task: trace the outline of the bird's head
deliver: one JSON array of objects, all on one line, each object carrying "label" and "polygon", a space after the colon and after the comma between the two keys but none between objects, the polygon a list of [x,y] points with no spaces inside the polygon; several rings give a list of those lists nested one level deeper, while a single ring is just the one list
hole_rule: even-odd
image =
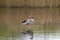
[{"label": "bird's head", "polygon": [[31,16],[33,15],[29,16],[30,19],[35,17]]}]

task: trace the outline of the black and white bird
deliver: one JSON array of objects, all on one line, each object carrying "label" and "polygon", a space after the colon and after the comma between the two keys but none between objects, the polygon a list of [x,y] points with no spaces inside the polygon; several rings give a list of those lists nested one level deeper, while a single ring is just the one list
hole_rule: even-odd
[{"label": "black and white bird", "polygon": [[[22,21],[22,24],[26,25],[30,25],[34,24],[34,17],[32,16],[30,17],[29,18],[29,19]],[[21,32],[24,34],[28,34],[32,37],[29,39],[33,39],[33,31],[29,30]]]},{"label": "black and white bird", "polygon": [[29,19],[22,21],[22,24],[29,25],[33,24],[34,22],[34,17],[30,17]]}]

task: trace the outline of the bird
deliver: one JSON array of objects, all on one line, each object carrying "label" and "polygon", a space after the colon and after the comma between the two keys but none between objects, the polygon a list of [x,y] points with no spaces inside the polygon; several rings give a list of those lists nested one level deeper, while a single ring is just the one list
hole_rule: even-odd
[{"label": "bird", "polygon": [[[34,24],[35,21],[33,16],[30,16],[29,19],[25,20],[22,21],[22,24],[26,25],[30,25]],[[33,33],[30,29],[32,28],[30,27],[29,29],[29,26],[27,31],[24,31],[21,33],[26,34],[28,33],[31,37],[30,39],[33,39]]]},{"label": "bird", "polygon": [[22,24],[26,25],[30,25],[34,24],[34,17],[30,17],[29,19],[25,20],[22,21]]}]

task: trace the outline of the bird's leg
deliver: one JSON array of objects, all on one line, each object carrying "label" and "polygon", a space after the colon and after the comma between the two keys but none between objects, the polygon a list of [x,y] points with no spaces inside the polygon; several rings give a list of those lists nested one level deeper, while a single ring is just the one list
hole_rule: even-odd
[{"label": "bird's leg", "polygon": [[22,33],[25,34],[30,34],[31,30],[31,29],[28,28],[28,29],[23,30]]},{"label": "bird's leg", "polygon": [[26,28],[28,28],[27,33],[32,37],[29,39],[33,39],[33,31],[30,29],[33,27],[29,26]]},{"label": "bird's leg", "polygon": [[29,39],[33,39],[33,31],[32,31],[30,26],[28,26],[26,30],[21,33],[26,34],[28,34],[32,37]]},{"label": "bird's leg", "polygon": [[31,30],[29,35],[32,37],[29,39],[33,39],[33,31],[32,32]]},{"label": "bird's leg", "polygon": [[21,32],[24,34],[27,34],[27,32],[25,31]]}]

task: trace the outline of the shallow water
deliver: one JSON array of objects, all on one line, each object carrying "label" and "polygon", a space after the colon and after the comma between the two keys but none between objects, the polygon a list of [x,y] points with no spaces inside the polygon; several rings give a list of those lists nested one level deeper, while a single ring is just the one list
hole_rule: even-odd
[{"label": "shallow water", "polygon": [[5,38],[6,39],[2,38],[0,40],[59,40],[60,40],[60,34],[58,35],[48,35],[38,34],[34,34],[33,37],[33,39],[30,39],[30,36],[28,35],[22,35],[18,37],[12,38],[13,37]]},{"label": "shallow water", "polygon": [[[31,40],[29,39],[30,37],[29,35],[23,35],[21,32],[22,30],[24,30],[26,27],[25,25],[21,25],[21,21],[29,18],[30,15],[33,15],[35,20],[35,22],[34,25],[31,25],[32,26],[32,29],[33,31],[37,31],[36,33],[38,33],[36,34],[34,33],[34,37],[33,40],[60,40],[60,31],[59,30],[60,30],[60,8],[2,8],[0,9],[0,40]],[[39,32],[38,31],[40,31],[40,34],[38,34]],[[4,37],[9,36],[7,38]],[[15,36],[15,37],[11,37],[11,36]],[[46,33],[49,33],[49,34],[46,34]],[[55,33],[53,34],[53,33]],[[43,33],[42,32],[43,32]],[[42,33],[42,34],[41,33]]]}]

